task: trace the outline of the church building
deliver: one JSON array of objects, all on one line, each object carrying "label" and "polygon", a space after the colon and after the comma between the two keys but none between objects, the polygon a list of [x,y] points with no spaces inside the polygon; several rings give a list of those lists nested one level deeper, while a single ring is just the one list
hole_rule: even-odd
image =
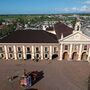
[{"label": "church building", "polygon": [[62,61],[60,60],[75,61],[90,61],[90,36],[88,36],[82,32],[82,30],[80,22],[77,22],[74,28],[74,29],[69,27],[66,25],[60,22],[59,22],[55,24],[53,29],[51,30],[49,30],[49,28],[46,30],[18,30],[0,39],[0,59],[3,60],[11,60],[9,59],[16,60],[32,60],[36,59],[43,60],[57,60]]}]

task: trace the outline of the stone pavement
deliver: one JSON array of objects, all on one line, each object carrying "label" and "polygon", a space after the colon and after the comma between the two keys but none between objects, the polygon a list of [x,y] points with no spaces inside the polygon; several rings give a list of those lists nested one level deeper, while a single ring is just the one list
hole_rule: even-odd
[{"label": "stone pavement", "polygon": [[[32,70],[43,71],[44,73],[44,78],[43,78],[32,86],[31,88],[35,88],[35,89],[40,90],[88,90],[88,77],[90,74],[90,63],[86,62],[77,62],[73,61],[75,62],[69,61],[45,61],[45,60],[37,62],[32,61],[28,60],[30,61],[26,61],[20,62],[22,61],[17,62],[19,61],[7,60],[9,61],[3,60],[5,61],[0,61],[0,90],[25,90],[25,88],[21,87],[19,84],[20,77],[23,73],[23,70],[26,69],[28,73],[29,72],[34,71]],[[10,82],[8,79],[11,76],[19,76],[19,77],[14,79],[14,80]],[[30,90],[29,88],[28,90]],[[33,89],[31,89],[33,90],[35,90]]]}]

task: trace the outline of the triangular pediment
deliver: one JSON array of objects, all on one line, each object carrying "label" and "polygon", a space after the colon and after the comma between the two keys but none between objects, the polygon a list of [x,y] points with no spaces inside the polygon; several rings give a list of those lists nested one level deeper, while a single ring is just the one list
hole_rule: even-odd
[{"label": "triangular pediment", "polygon": [[74,42],[79,41],[83,41],[81,42],[86,41],[84,42],[89,41],[90,41],[90,37],[89,37],[81,32],[77,32],[75,33],[63,38],[63,39],[58,40],[61,41],[71,41],[69,42],[74,41],[72,42],[76,41]]}]

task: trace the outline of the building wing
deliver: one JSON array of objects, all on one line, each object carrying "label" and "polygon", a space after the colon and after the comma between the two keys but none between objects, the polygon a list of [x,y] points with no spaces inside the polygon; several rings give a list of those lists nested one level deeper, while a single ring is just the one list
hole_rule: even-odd
[{"label": "building wing", "polygon": [[20,30],[16,31],[1,39],[0,42],[1,43],[58,43],[58,41],[56,35],[52,34],[42,30]]}]

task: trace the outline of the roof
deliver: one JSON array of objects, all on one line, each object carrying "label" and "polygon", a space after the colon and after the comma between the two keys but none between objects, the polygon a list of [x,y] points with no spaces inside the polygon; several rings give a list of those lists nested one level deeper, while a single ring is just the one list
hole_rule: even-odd
[{"label": "roof", "polygon": [[4,25],[0,25],[0,29],[2,29],[8,26]]},{"label": "roof", "polygon": [[61,38],[61,34],[63,34],[63,37],[65,37],[71,34],[72,34],[73,28],[71,28],[64,24],[60,22],[58,23],[57,23],[54,25],[55,31],[57,35],[58,38]]},{"label": "roof", "polygon": [[56,35],[52,34],[42,30],[20,30],[16,31],[1,39],[0,42],[1,43],[58,43],[58,41]]}]

